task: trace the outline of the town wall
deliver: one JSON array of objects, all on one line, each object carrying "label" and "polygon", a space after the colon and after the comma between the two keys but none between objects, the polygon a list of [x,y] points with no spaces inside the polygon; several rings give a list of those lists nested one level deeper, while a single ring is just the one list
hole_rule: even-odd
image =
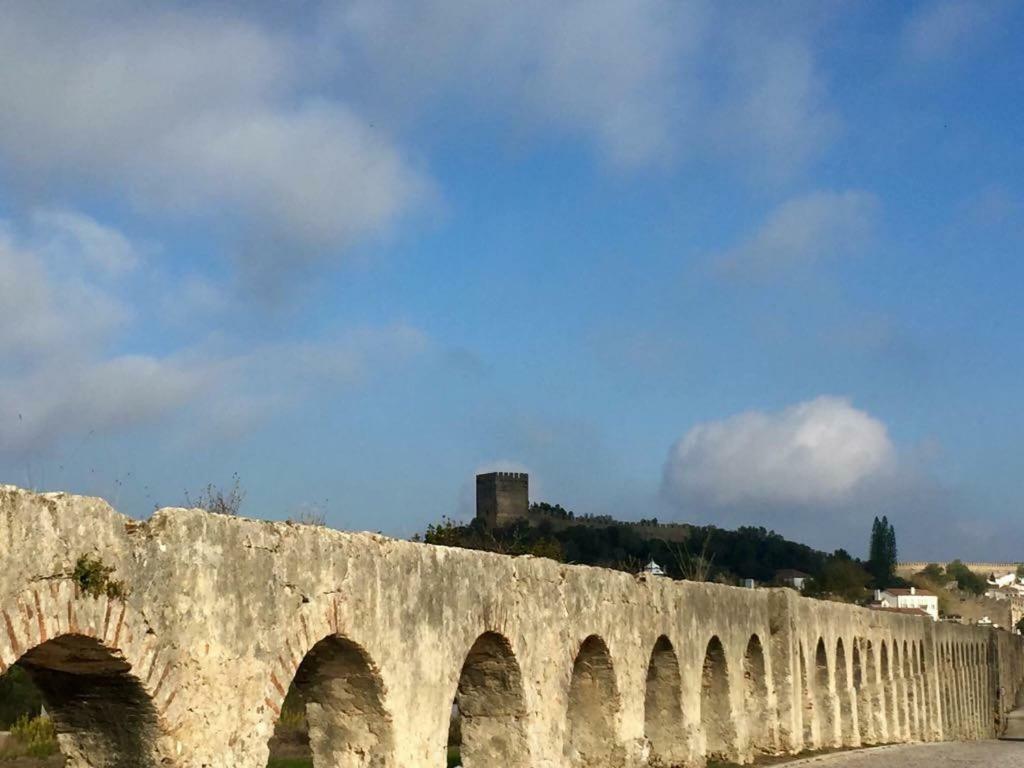
[{"label": "town wall", "polygon": [[[518,768],[639,768],[643,766],[701,766],[709,756],[745,763],[760,754],[789,754],[826,747],[993,737],[1017,697],[1024,672],[1021,638],[1011,634],[804,598],[792,590],[739,588],[632,575],[532,558],[439,547],[317,527],[213,515],[199,510],[163,509],[143,523],[122,516],[100,499],[30,492],[0,485],[0,672],[19,662],[42,684],[70,766],[218,768],[264,768],[270,738],[289,684],[298,685],[306,703],[316,766],[442,768],[453,699],[460,703],[464,765]],[[82,555],[99,557],[126,589],[126,596],[87,595],[69,575]]]},{"label": "town wall", "polygon": [[[987,578],[991,575],[1004,575],[1010,573],[1016,573],[1019,563],[995,562],[964,562],[963,564],[967,569],[976,574]],[[917,562],[899,562],[895,568],[897,575],[905,578],[917,574],[930,564],[935,563],[944,568],[948,566],[949,562],[929,561],[921,561]]]}]

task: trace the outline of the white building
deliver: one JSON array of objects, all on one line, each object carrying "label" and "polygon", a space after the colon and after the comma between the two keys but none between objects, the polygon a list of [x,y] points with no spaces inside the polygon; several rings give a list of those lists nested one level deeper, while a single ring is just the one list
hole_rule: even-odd
[{"label": "white building", "polygon": [[784,569],[776,572],[775,577],[775,581],[780,584],[802,591],[806,582],[810,577],[809,575],[800,571],[792,569]]},{"label": "white building", "polygon": [[651,558],[649,562],[642,570],[640,575],[649,576],[664,576],[666,575],[662,567]]},{"label": "white building", "polygon": [[1007,574],[989,576],[988,584],[999,588],[1012,586],[1018,584],[1018,579],[1015,573],[1005,573]]},{"label": "white building", "polygon": [[875,590],[875,600],[878,606],[885,608],[908,609],[918,609],[928,614],[934,621],[938,621],[938,597],[930,591],[912,586],[908,588],[892,588],[885,590]]}]

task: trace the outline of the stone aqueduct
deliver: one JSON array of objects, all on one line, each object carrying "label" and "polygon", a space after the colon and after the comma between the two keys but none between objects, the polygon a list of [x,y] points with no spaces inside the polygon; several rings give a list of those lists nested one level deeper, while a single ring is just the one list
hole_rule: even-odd
[{"label": "stone aqueduct", "polygon": [[[1017,694],[1024,670],[1021,639],[1006,633],[802,598],[791,590],[755,590],[655,579],[644,581],[623,573],[397,541],[385,537],[211,515],[197,510],[161,509],[145,524],[123,517],[99,499],[29,492],[0,485],[0,672],[19,662],[43,689],[70,765],[121,768],[152,766],[262,768],[285,691],[293,681],[305,699],[316,766],[432,768],[443,766],[452,700],[462,711],[463,761],[468,768],[623,768],[701,764],[710,756],[746,763],[759,754],[895,742],[992,737]],[[98,555],[130,589],[124,600],[82,594],[67,574],[82,554]]]}]

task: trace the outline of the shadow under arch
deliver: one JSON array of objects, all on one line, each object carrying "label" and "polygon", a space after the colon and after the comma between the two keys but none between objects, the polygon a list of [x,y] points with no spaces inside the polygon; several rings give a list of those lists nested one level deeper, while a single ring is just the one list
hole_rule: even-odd
[{"label": "shadow under arch", "polygon": [[852,692],[854,708],[857,714],[857,736],[859,745],[871,742],[871,700],[866,691],[862,649],[864,645],[863,639],[859,637],[854,637],[851,643]]},{"label": "shadow under arch", "polygon": [[880,641],[880,678],[879,687],[885,726],[884,733],[886,742],[895,741],[895,713],[893,708],[891,671],[888,653],[888,645],[884,639]]},{"label": "shadow under arch", "polygon": [[854,719],[848,670],[844,643],[841,637],[836,642],[835,663],[835,686],[839,704],[840,746],[851,746],[854,742]]},{"label": "shadow under arch", "polygon": [[360,645],[340,635],[331,635],[317,642],[306,654],[298,668],[282,710],[282,720],[291,708],[296,707],[304,716],[308,731],[308,745],[314,768],[386,768],[392,765],[394,748],[391,718],[384,705],[384,687],[378,671],[366,652]]},{"label": "shadow under arch", "polygon": [[645,694],[645,735],[651,747],[650,765],[655,766],[667,766],[681,764],[685,757],[682,744],[683,724],[681,700],[682,694],[681,677],[677,655],[670,641],[665,635],[660,635],[656,641],[651,653],[647,671]]},{"label": "shadow under arch", "polygon": [[55,728],[60,749],[70,765],[96,766],[104,768],[149,768],[160,764],[156,743],[161,733],[156,709],[149,694],[124,657],[92,637],[69,633],[42,642],[26,652],[17,660],[16,666],[24,670],[40,692]]},{"label": "shadow under arch", "polygon": [[[881,681],[879,677],[875,648],[871,640],[866,640],[864,644],[863,665],[864,674],[863,683],[863,693],[859,691],[858,696],[863,696],[867,703],[867,735],[869,744],[878,744],[884,740],[885,715],[884,698],[880,695]],[[862,724],[862,742],[865,736],[864,728]]]},{"label": "shadow under arch", "polygon": [[701,725],[705,740],[705,757],[709,759],[732,760],[736,755],[734,722],[730,700],[730,691],[727,661],[723,645],[717,636],[713,636],[707,644],[702,668],[701,703]]},{"label": "shadow under arch", "polygon": [[606,643],[598,635],[590,635],[582,643],[574,661],[569,691],[567,717],[568,732],[564,750],[570,765],[580,768],[619,768],[624,764],[625,754],[617,739],[617,722],[621,704],[611,657]]},{"label": "shadow under arch", "polygon": [[931,687],[929,683],[927,671],[925,667],[925,653],[923,643],[919,640],[912,642],[914,669],[917,681],[919,700],[920,724],[919,735],[922,740],[928,740],[931,735],[933,719],[933,706],[931,700]]},{"label": "shadow under arch", "polygon": [[902,674],[901,656],[899,642],[893,638],[891,642],[892,656],[891,661],[893,697],[895,711],[893,722],[895,729],[892,733],[895,741],[902,741],[908,738],[907,704],[905,686]]},{"label": "shadow under arch", "polygon": [[809,749],[813,747],[814,741],[815,702],[811,688],[803,642],[801,641],[798,646],[799,663],[802,703],[801,715],[802,725],[802,749]]},{"label": "shadow under arch", "polygon": [[908,734],[911,739],[918,739],[920,734],[919,723],[918,698],[916,688],[917,680],[912,655],[913,647],[904,639],[902,653],[904,686],[905,690],[908,722]]},{"label": "shadow under arch", "polygon": [[772,720],[769,714],[767,675],[762,644],[757,634],[752,634],[748,641],[743,662],[745,710],[750,746],[756,753],[767,754],[774,753],[776,748],[773,737]]},{"label": "shadow under arch", "polygon": [[464,768],[487,768],[495,764],[510,768],[528,768],[530,764],[525,725],[526,710],[520,669],[508,639],[496,632],[484,632],[474,643],[467,655],[462,667],[454,701],[460,717],[460,760]]},{"label": "shadow under arch", "polygon": [[826,747],[834,746],[836,741],[835,726],[835,717],[831,687],[831,676],[829,670],[827,653],[824,638],[819,638],[817,643],[814,662],[815,668],[814,683],[817,714],[817,719],[819,746]]}]

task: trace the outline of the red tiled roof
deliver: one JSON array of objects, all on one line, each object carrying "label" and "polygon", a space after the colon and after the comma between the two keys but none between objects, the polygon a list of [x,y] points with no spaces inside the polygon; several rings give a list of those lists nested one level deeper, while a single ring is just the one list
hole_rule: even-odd
[{"label": "red tiled roof", "polygon": [[935,593],[925,589],[915,587],[913,593],[910,588],[890,588],[882,591],[895,596],[935,596]]}]

